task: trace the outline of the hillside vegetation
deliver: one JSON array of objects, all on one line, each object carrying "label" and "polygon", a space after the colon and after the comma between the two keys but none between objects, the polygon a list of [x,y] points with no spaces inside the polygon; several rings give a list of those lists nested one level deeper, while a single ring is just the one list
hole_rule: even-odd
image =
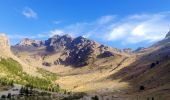
[{"label": "hillside vegetation", "polygon": [[[0,72],[1,70],[0,77],[0,83],[4,85],[12,85],[13,83],[25,85],[40,89],[52,91],[54,91],[58,92],[60,89],[59,85],[53,83],[52,80],[56,80],[57,78],[56,79],[57,75],[55,78],[55,75],[51,75],[50,72],[41,72],[44,73],[42,76],[45,74],[49,74],[47,75],[49,76],[40,78],[38,77],[34,77],[30,75],[26,74],[28,73],[23,72],[22,67],[19,63],[11,58],[5,59],[4,58],[0,60]],[[54,77],[51,77],[52,76]]]}]

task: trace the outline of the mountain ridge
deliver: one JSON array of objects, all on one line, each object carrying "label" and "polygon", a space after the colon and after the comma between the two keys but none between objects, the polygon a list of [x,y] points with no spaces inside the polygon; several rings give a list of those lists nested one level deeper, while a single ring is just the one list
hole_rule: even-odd
[{"label": "mountain ridge", "polygon": [[[114,54],[123,55],[127,53],[129,52],[125,52],[118,49],[109,47],[104,45],[102,45],[94,41],[88,39],[81,36],[74,38],[68,35],[58,36],[60,35],[54,35],[54,36],[48,39],[43,41],[39,40],[39,41],[37,40],[25,39],[18,44],[14,46],[12,46],[12,49],[16,54],[17,50],[22,50],[27,51],[26,49],[33,49],[30,51],[33,51],[38,48],[43,48],[45,49],[40,52],[36,54],[38,55],[39,53],[41,56],[44,55],[49,55],[55,53],[61,53],[60,57],[57,60],[56,58],[56,62],[61,63],[59,64],[78,66],[84,66],[92,63],[95,58],[103,56],[107,57],[115,55]],[[125,53],[123,54],[122,52],[123,52]],[[55,62],[54,60],[53,64]],[[78,60],[75,60],[76,59]]]}]

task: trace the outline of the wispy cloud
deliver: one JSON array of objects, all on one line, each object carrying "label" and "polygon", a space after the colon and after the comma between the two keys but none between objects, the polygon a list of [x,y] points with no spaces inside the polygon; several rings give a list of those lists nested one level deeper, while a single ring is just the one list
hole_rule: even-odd
[{"label": "wispy cloud", "polygon": [[[119,44],[135,44],[143,42],[148,43],[150,43],[158,41],[164,38],[166,34],[170,29],[170,12],[159,12],[161,13],[149,14],[136,14],[123,17],[112,15],[103,16],[93,21],[89,22],[78,22],[74,24],[68,25],[62,28],[56,28],[47,32],[45,32],[42,34],[38,34],[30,38],[45,38],[50,37],[54,35],[60,35],[69,34],[74,37],[77,36],[83,36],[87,38],[89,38],[102,42],[109,42],[111,43],[116,42],[114,43],[119,42]],[[10,37],[15,38],[19,38],[28,37],[26,36],[19,36],[15,35]]]},{"label": "wispy cloud", "polygon": [[135,44],[133,43],[146,42],[153,42],[161,40],[166,34],[170,29],[170,22],[169,17],[170,19],[170,13],[168,12],[163,12],[165,13],[150,14],[132,15],[127,17],[123,19],[119,22],[115,24],[114,25],[111,30],[106,37],[106,39],[110,41],[123,40],[123,43],[129,44],[130,43]]},{"label": "wispy cloud", "polygon": [[25,7],[22,12],[22,13],[26,18],[30,18],[37,19],[38,17],[37,13],[32,9],[28,7]]},{"label": "wispy cloud", "polygon": [[56,20],[52,22],[57,25],[61,23],[61,22],[62,21]]},{"label": "wispy cloud", "polygon": [[32,36],[20,34],[11,34],[13,35],[9,34],[8,33],[8,37],[13,40],[13,39],[16,40],[14,39],[18,40],[19,39],[20,40],[24,38],[30,38],[35,39],[40,37],[38,35],[34,36],[32,34]]},{"label": "wispy cloud", "polygon": [[[97,39],[103,41],[108,41],[112,42],[117,41],[122,41],[122,44],[134,44],[142,42],[149,42],[147,43],[158,41],[162,39],[170,29],[170,12],[159,12],[161,13],[151,14],[140,14],[130,15],[125,17],[121,17],[113,15],[103,16],[102,17],[90,22],[80,22],[70,25],[66,26],[59,30],[66,34],[70,34],[75,36],[82,35],[82,36]],[[57,28],[54,30],[58,30]]]},{"label": "wispy cloud", "polygon": [[52,29],[49,33],[50,38],[51,37],[55,35],[63,35],[65,33],[61,30],[57,29],[53,30]]}]

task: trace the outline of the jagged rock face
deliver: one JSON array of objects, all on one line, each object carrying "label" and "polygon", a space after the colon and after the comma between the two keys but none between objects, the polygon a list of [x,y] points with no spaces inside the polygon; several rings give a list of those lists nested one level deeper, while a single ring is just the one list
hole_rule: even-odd
[{"label": "jagged rock face", "polygon": [[18,44],[16,45],[19,46],[31,46],[38,47],[44,44],[43,41],[35,40],[30,39],[26,38],[24,39]]},{"label": "jagged rock face", "polygon": [[5,49],[10,47],[9,41],[7,37],[3,34],[0,34],[0,48],[1,48]]},{"label": "jagged rock face", "polygon": [[[18,45],[13,47],[13,51],[15,52],[17,48],[17,51],[20,50],[28,50],[29,48],[34,46],[33,50],[30,51],[33,52],[39,48],[40,47],[45,47],[44,51],[42,52],[46,52],[44,54],[49,56],[55,54],[60,54],[59,57],[54,58],[53,62],[50,63],[56,65],[60,64],[65,65],[70,65],[76,67],[88,65],[93,63],[95,59],[97,59],[99,55],[103,58],[105,57],[109,57],[114,56],[113,51],[110,47],[102,45],[94,41],[92,41],[81,36],[76,38],[72,38],[72,37],[68,35],[58,36],[60,35],[56,35],[52,37],[45,41],[38,42],[34,40],[26,39],[25,42],[21,42],[18,48]],[[33,43],[39,45],[37,46],[33,45]],[[36,54],[40,56],[40,52]],[[48,64],[42,63],[43,65],[47,65]],[[25,48],[26,46],[26,49],[21,49],[24,48]],[[118,50],[115,51],[118,52]],[[43,55],[42,53],[41,56]],[[46,63],[48,63],[47,61]]]},{"label": "jagged rock face", "polygon": [[99,55],[98,54],[98,58],[104,58],[113,56],[115,55],[111,52],[109,51],[105,51]]},{"label": "jagged rock face", "polygon": [[70,46],[73,39],[71,36],[67,35],[62,36],[56,35],[52,37],[45,41],[45,45],[47,48],[45,49],[49,52],[60,51],[65,49]]},{"label": "jagged rock face", "polygon": [[93,41],[91,41],[87,39],[80,36],[80,37],[75,38],[72,42],[69,49],[70,51],[68,58],[66,60],[67,63],[70,64],[74,65],[75,66],[83,66],[87,65],[92,62],[93,62],[95,49],[96,43]]},{"label": "jagged rock face", "polygon": [[4,34],[0,34],[0,55],[2,56],[6,56],[11,55],[10,49],[10,45],[8,37]]}]

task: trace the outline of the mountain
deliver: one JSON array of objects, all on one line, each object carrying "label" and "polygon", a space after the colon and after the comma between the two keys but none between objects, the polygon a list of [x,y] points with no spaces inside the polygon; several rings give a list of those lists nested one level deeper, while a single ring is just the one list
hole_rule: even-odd
[{"label": "mountain", "polygon": [[161,46],[169,45],[170,39],[170,32],[168,32],[164,39],[158,42],[153,45],[152,46],[152,47],[156,47]]},{"label": "mountain", "polygon": [[[25,52],[30,53],[29,55],[35,56],[36,55],[42,61],[40,65],[50,66],[53,65],[59,65],[57,64],[68,66],[78,67],[85,66],[91,64],[98,58],[103,58],[112,56],[117,55],[123,55],[123,52],[122,54],[121,50],[102,45],[94,41],[88,39],[81,36],[76,38],[72,38],[72,37],[68,35],[58,36],[60,35],[56,35],[44,41],[42,41],[27,39],[22,40],[20,43],[12,47],[12,51],[17,55],[20,56],[19,52],[20,53]],[[56,57],[55,58],[52,56],[56,55]],[[49,61],[48,59],[50,58],[51,60]]]},{"label": "mountain", "polygon": [[12,52],[24,62],[34,67],[38,67],[43,68],[51,72],[57,73],[61,77],[54,82],[58,84],[63,88],[70,91],[75,92],[84,92],[89,94],[88,97],[92,96],[97,95],[102,97],[105,96],[111,100],[116,97],[121,100],[128,99],[138,99],[139,95],[141,99],[164,98],[161,100],[169,100],[170,86],[169,70],[170,62],[169,58],[170,50],[170,33],[168,33],[164,39],[158,42],[147,48],[141,47],[134,51],[132,49],[128,48],[122,50],[103,45],[94,41],[88,39],[81,36],[74,38],[68,35],[64,35],[62,36],[56,35],[48,39],[43,41],[39,40],[26,39],[22,40],[18,45],[12,46]]},{"label": "mountain", "polygon": [[140,52],[146,51],[144,50],[147,48],[144,47],[140,47],[138,48],[132,52],[137,52],[135,53]]},{"label": "mountain", "polygon": [[[21,96],[18,95],[20,95],[25,96],[26,94],[19,92],[23,89],[27,89],[25,90],[35,92],[35,94],[39,94],[39,91],[36,91],[32,88],[41,89],[42,92],[45,91],[48,93],[49,91],[54,92],[54,91],[61,92],[60,90],[61,90],[58,84],[55,84],[54,82],[58,77],[59,76],[55,74],[43,69],[44,68],[33,67],[30,65],[29,65],[22,60],[17,57],[11,52],[11,48],[8,37],[4,34],[0,34],[0,75],[0,96],[2,99],[7,97],[6,96],[6,95],[10,95],[10,99],[12,94],[13,95],[13,99],[21,99]],[[29,40],[27,39],[25,43],[20,43],[23,45],[31,46]],[[35,44],[35,40],[30,42],[34,42]],[[43,95],[48,95],[46,94],[45,94]],[[34,44],[33,46],[35,46]],[[50,86],[50,90],[49,88]],[[64,91],[63,89],[62,91]],[[28,93],[27,91],[26,93]],[[29,90],[30,89],[32,90]]]},{"label": "mountain", "polygon": [[169,38],[170,36],[170,31],[169,31],[166,36],[165,38]]},{"label": "mountain", "polygon": [[[112,74],[110,78],[115,79],[121,79],[122,82],[128,82],[128,84],[133,88],[130,88],[129,93],[135,94],[139,93],[143,95],[143,96],[147,96],[152,95],[154,99],[155,98],[159,98],[155,96],[159,96],[161,95],[169,97],[168,93],[169,94],[170,93],[169,88],[170,90],[170,77],[169,79],[170,73],[170,59],[169,61],[170,55],[169,57],[170,51],[170,44],[169,46],[170,40],[170,34],[168,31],[168,33],[164,39],[147,48],[140,50],[136,50],[139,52],[136,52],[137,60],[132,63],[119,71],[116,73]],[[160,99],[163,100],[167,100],[165,99]],[[143,89],[140,88],[143,87]]]},{"label": "mountain", "polygon": [[43,41],[36,40],[28,39],[30,38],[26,38],[24,39],[18,44],[16,45],[21,46],[33,46],[38,47],[44,44]]}]

